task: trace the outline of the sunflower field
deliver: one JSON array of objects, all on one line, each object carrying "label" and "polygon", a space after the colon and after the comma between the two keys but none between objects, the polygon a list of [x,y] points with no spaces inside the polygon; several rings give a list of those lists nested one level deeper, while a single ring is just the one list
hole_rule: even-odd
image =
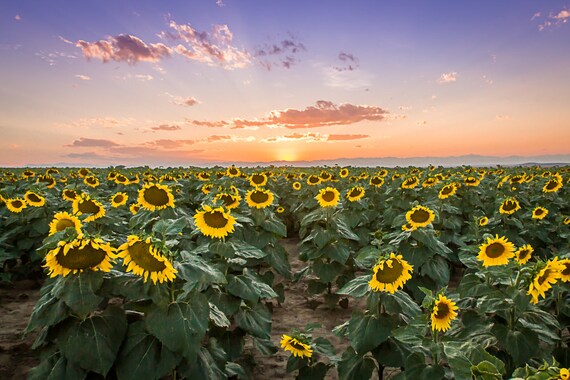
[{"label": "sunflower field", "polygon": [[[28,376],[32,379],[255,379],[256,358],[287,354],[282,366],[290,378],[305,379],[570,379],[570,167],[418,168],[265,167],[243,168],[232,166],[208,168],[44,168],[0,169],[0,281],[7,283],[28,278],[42,278],[43,285],[25,333],[37,335],[33,347],[41,360]],[[277,339],[272,335],[274,310],[284,306],[292,286],[301,286],[307,301],[322,305],[321,323],[336,309],[350,310],[347,318],[324,334],[322,324],[302,321]],[[295,240],[297,266],[282,242]]]}]

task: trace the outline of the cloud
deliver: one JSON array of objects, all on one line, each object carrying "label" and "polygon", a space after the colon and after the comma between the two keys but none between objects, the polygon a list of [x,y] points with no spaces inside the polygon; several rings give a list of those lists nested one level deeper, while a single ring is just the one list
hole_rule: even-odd
[{"label": "cloud", "polygon": [[158,140],[150,141],[145,143],[145,145],[158,148],[165,149],[169,149],[180,148],[188,145],[192,145],[196,142],[194,140],[184,139],[175,140],[169,139],[160,139]]},{"label": "cloud", "polygon": [[417,121],[416,124],[418,126],[427,125],[427,121],[425,120],[419,120],[421,121]]},{"label": "cloud", "polygon": [[80,74],[76,74],[75,77],[82,80],[86,81],[90,81],[91,79],[91,77],[84,75]]},{"label": "cloud", "polygon": [[346,141],[362,139],[371,137],[369,136],[371,135],[361,134],[332,134],[328,135],[327,141]]},{"label": "cloud", "polygon": [[188,97],[176,96],[169,93],[165,93],[165,95],[171,98],[171,102],[174,104],[184,106],[193,106],[197,104],[200,104],[200,101],[194,97]]},{"label": "cloud", "polygon": [[295,132],[290,134],[279,136],[274,136],[263,139],[261,142],[266,143],[278,143],[292,141],[317,142],[338,142],[349,141],[368,138],[372,136],[368,135],[362,134],[321,134],[317,132],[309,132],[303,133]]},{"label": "cloud", "polygon": [[151,130],[156,131],[174,131],[183,129],[179,126],[177,125],[173,125],[161,124],[163,125],[156,126],[151,128]]},{"label": "cloud", "polygon": [[115,162],[116,158],[114,159],[108,156],[109,155],[105,155],[95,152],[84,152],[80,153],[69,153],[62,156],[64,157],[71,158],[75,158],[84,160],[93,161],[93,160],[98,161],[108,161]]},{"label": "cloud", "polygon": [[297,57],[298,54],[307,50],[305,46],[302,42],[297,41],[295,37],[291,36],[288,38],[276,43],[266,44],[256,46],[255,49],[254,56],[263,67],[269,71],[276,66],[286,68],[284,69],[289,69],[299,61]]},{"label": "cloud", "polygon": [[68,147],[99,147],[108,148],[111,147],[120,145],[110,140],[102,139],[80,138],[77,140],[73,141],[73,143],[65,146]]},{"label": "cloud", "polygon": [[458,73],[453,71],[454,72],[443,73],[438,80],[438,83],[447,83],[456,82],[458,77]]},{"label": "cloud", "polygon": [[310,106],[300,110],[294,109],[288,109],[277,111],[271,111],[267,117],[256,119],[243,119],[237,118],[230,121],[200,121],[194,120],[189,123],[199,126],[218,127],[224,127],[229,126],[233,129],[242,129],[252,127],[284,127],[289,129],[312,128],[339,125],[348,125],[364,121],[381,121],[385,119],[388,112],[380,107],[363,105],[343,104],[337,105],[330,101],[318,100],[314,106]]},{"label": "cloud", "polygon": [[54,128],[80,129],[103,128],[112,128],[121,127],[133,124],[136,120],[132,118],[124,118],[102,117],[92,117],[90,118],[81,118],[76,121],[64,123],[53,123]]},{"label": "cloud", "polygon": [[541,12],[538,12],[534,13],[530,20],[533,21],[535,19],[540,17],[541,16]]},{"label": "cloud", "polygon": [[188,24],[184,25],[178,24],[174,21],[170,21],[169,27],[175,31],[161,32],[159,35],[162,39],[174,42],[179,41],[182,42],[172,48],[175,52],[188,58],[214,66],[220,66],[228,70],[247,67],[251,64],[251,55],[245,50],[233,46],[233,34],[227,25],[221,25],[217,24],[213,25],[211,32],[200,32],[193,28]]},{"label": "cloud", "polygon": [[21,16],[17,14],[17,15],[14,16],[14,20],[19,21],[23,20],[22,19],[22,18]]},{"label": "cloud", "polygon": [[48,63],[51,67],[57,64],[58,60],[63,58],[68,59],[74,59],[78,58],[77,56],[64,52],[57,52],[59,51],[49,52],[40,51],[33,54]]},{"label": "cloud", "polygon": [[[566,9],[562,9],[555,14],[550,13],[546,19],[542,22],[537,27],[539,31],[543,31],[549,28],[554,27],[558,27],[563,24],[567,23],[570,18],[570,10]],[[531,21],[541,16],[540,12],[536,12],[531,19]]]},{"label": "cloud", "polygon": [[232,136],[228,135],[212,135],[207,138],[207,142],[217,142],[231,140],[232,138]]},{"label": "cloud", "polygon": [[89,60],[94,59],[99,59],[105,62],[113,61],[122,62],[126,62],[129,64],[135,64],[140,61],[149,62],[157,62],[163,58],[171,57],[172,49],[161,43],[151,44],[147,44],[137,37],[126,34],[120,34],[120,35],[93,42],[87,42],[81,39],[75,43],[75,46],[80,47],[85,58]]},{"label": "cloud", "polygon": [[224,7],[225,5],[222,0],[216,0],[216,5],[219,7]]},{"label": "cloud", "polygon": [[507,121],[511,120],[511,116],[509,115],[497,115],[496,118],[496,120],[503,121]]},{"label": "cloud", "polygon": [[343,66],[340,66],[334,67],[335,70],[340,71],[352,71],[356,70],[359,66],[359,59],[352,54],[343,52],[339,53],[338,58],[341,62]]}]

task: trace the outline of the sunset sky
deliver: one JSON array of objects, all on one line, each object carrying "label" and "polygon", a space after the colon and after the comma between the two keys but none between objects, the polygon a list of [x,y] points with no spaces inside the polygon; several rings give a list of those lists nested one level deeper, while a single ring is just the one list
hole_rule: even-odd
[{"label": "sunset sky", "polygon": [[0,166],[40,165],[201,165],[219,162],[264,162],[369,157],[434,157],[467,155],[526,156],[570,154],[570,1],[250,1],[246,0],[156,1],[40,1],[1,1],[0,12]]}]

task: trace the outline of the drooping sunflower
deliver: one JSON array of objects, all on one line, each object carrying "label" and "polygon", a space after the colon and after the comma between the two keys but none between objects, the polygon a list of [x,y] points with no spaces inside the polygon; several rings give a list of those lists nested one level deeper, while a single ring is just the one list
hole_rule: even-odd
[{"label": "drooping sunflower", "polygon": [[457,317],[457,312],[458,308],[455,302],[449,299],[445,295],[440,294],[433,307],[431,314],[431,318],[432,330],[442,331],[444,332],[448,330],[451,326],[451,322]]},{"label": "drooping sunflower", "polygon": [[24,199],[22,198],[11,198],[5,200],[5,203],[9,211],[13,212],[14,213],[18,213],[22,212],[23,209],[27,207],[27,205]]},{"label": "drooping sunflower", "polygon": [[42,183],[44,184],[46,188],[50,189],[54,187],[56,187],[55,186],[57,182],[51,175],[47,174],[46,175],[42,175],[38,176],[36,183]]},{"label": "drooping sunflower", "polygon": [[320,177],[316,175],[310,175],[307,179],[306,181],[308,185],[314,186],[320,184],[322,181]]},{"label": "drooping sunflower", "polygon": [[466,186],[470,186],[475,187],[480,185],[481,180],[482,179],[471,176],[468,176],[468,177],[464,179],[464,183]]},{"label": "drooping sunflower", "polygon": [[227,193],[220,193],[216,195],[215,199],[217,200],[221,200],[226,208],[230,210],[235,208],[239,206],[241,199],[242,198],[238,195],[231,194]]},{"label": "drooping sunflower", "polygon": [[73,228],[77,231],[78,238],[82,238],[82,230],[81,232],[82,225],[81,221],[76,217],[72,215],[67,212],[59,212],[54,215],[53,219],[49,225],[49,235],[52,235],[56,233],[64,230],[69,227]]},{"label": "drooping sunflower", "polygon": [[315,197],[321,207],[333,207],[337,206],[340,200],[340,195],[339,191],[335,188],[331,187],[327,187],[320,190],[318,194]]},{"label": "drooping sunflower", "polygon": [[438,198],[443,200],[448,198],[452,196],[456,193],[458,188],[456,183],[453,182],[442,187],[439,192],[438,194]]},{"label": "drooping sunflower", "polygon": [[158,183],[148,183],[141,188],[138,193],[138,203],[144,208],[150,211],[160,210],[164,209],[168,207],[174,207],[174,197],[169,187]]},{"label": "drooping sunflower", "polygon": [[380,187],[384,184],[384,178],[380,176],[372,176],[369,181],[369,183],[371,186]]},{"label": "drooping sunflower", "polygon": [[478,221],[479,226],[484,226],[488,224],[489,222],[489,221],[488,217],[484,216],[480,218],[479,219],[479,223]]},{"label": "drooping sunflower", "polygon": [[72,206],[74,214],[79,215],[86,214],[90,215],[83,221],[88,222],[93,221],[105,216],[105,210],[103,206],[98,200],[92,199],[89,195],[84,193],[80,195],[73,201]]},{"label": "drooping sunflower", "polygon": [[363,187],[359,186],[355,186],[348,190],[346,197],[350,202],[353,202],[358,201],[364,197],[365,193],[365,191]]},{"label": "drooping sunflower", "polygon": [[525,244],[515,251],[515,260],[516,260],[518,264],[522,265],[527,263],[531,257],[534,251],[533,247],[529,244]]},{"label": "drooping sunflower", "polygon": [[535,219],[541,220],[545,218],[548,214],[549,210],[543,207],[539,206],[535,208],[532,213],[532,218]]},{"label": "drooping sunflower", "polygon": [[406,220],[412,227],[417,228],[426,227],[435,220],[435,213],[429,208],[421,205],[417,205],[406,213]]},{"label": "drooping sunflower", "polygon": [[422,183],[422,187],[426,188],[435,186],[439,181],[436,177],[429,177]]},{"label": "drooping sunflower", "polygon": [[80,193],[73,189],[67,188],[62,191],[62,198],[65,200],[69,201],[73,201],[78,197]]},{"label": "drooping sunflower", "polygon": [[294,182],[292,185],[293,190],[297,191],[301,189],[302,186],[300,182]]},{"label": "drooping sunflower", "polygon": [[234,177],[239,177],[241,173],[240,169],[232,165],[231,167],[227,168],[225,175],[231,178]]},{"label": "drooping sunflower", "polygon": [[479,249],[479,253],[477,257],[478,261],[483,261],[483,267],[505,265],[509,262],[507,261],[514,256],[515,248],[513,243],[508,241],[507,237],[499,237],[497,234],[495,238],[488,237],[486,242],[480,245]]},{"label": "drooping sunflower", "polygon": [[136,203],[134,203],[129,206],[129,208],[130,212],[134,215],[137,214],[141,207],[140,204]]},{"label": "drooping sunflower", "polygon": [[126,193],[122,192],[116,192],[111,198],[111,203],[112,207],[116,208],[126,204],[127,200],[128,200],[128,196]]},{"label": "drooping sunflower", "polygon": [[250,185],[254,187],[260,186],[264,186],[267,184],[268,178],[264,173],[254,173],[249,177]]},{"label": "drooping sunflower", "polygon": [[342,168],[339,173],[339,176],[342,178],[346,178],[349,174],[349,170],[346,168]]},{"label": "drooping sunflower", "polygon": [[33,178],[35,176],[35,172],[30,170],[25,170],[22,174],[24,178]]},{"label": "drooping sunflower", "polygon": [[32,191],[27,191],[24,196],[25,202],[26,200],[27,205],[34,207],[40,207],[44,206],[46,201],[44,197]]},{"label": "drooping sunflower", "polygon": [[309,358],[312,356],[313,350],[309,344],[303,343],[300,339],[283,334],[281,339],[280,344],[283,349],[292,353],[294,357],[304,358],[305,357]]},{"label": "drooping sunflower", "polygon": [[412,277],[413,266],[403,259],[402,255],[397,255],[391,252],[388,258],[380,260],[378,264],[374,266],[372,278],[369,282],[370,288],[375,291],[386,291],[393,294],[400,288],[403,288],[404,284]]},{"label": "drooping sunflower", "polygon": [[412,176],[408,178],[407,178],[402,182],[401,187],[403,189],[411,189],[416,187],[419,183],[419,178],[416,176]]},{"label": "drooping sunflower", "polygon": [[207,183],[201,186],[201,192],[204,194],[209,194],[213,188],[213,184],[211,183]]},{"label": "drooping sunflower", "polygon": [[197,179],[201,181],[208,181],[210,178],[210,174],[206,172],[200,172],[196,174]]},{"label": "drooping sunflower", "polygon": [[511,197],[506,199],[502,202],[502,203],[499,210],[501,214],[511,215],[512,214],[521,208],[519,203],[517,199]]},{"label": "drooping sunflower", "polygon": [[202,210],[197,211],[194,217],[196,225],[202,234],[214,238],[224,238],[229,234],[234,232],[234,226],[236,222],[235,218],[225,211],[223,207],[211,208],[213,207],[205,205]]},{"label": "drooping sunflower", "polygon": [[377,176],[384,177],[386,177],[389,173],[387,169],[381,169],[377,174]]},{"label": "drooping sunflower", "polygon": [[49,252],[46,256],[46,263],[43,267],[48,269],[48,275],[53,278],[59,275],[65,276],[82,272],[86,270],[109,272],[114,264],[115,255],[114,250],[109,244],[98,238],[94,239],[76,239],[70,242],[60,241],[57,247]]},{"label": "drooping sunflower", "polygon": [[560,280],[564,282],[569,282],[570,280],[570,260],[569,258],[565,258],[567,259],[560,260],[560,264],[561,264],[565,267],[561,270],[560,277],[561,275]]},{"label": "drooping sunflower", "polygon": [[133,273],[144,278],[144,283],[150,278],[154,284],[173,281],[176,277],[177,272],[170,261],[160,252],[158,248],[153,245],[150,237],[143,239],[136,235],[129,235],[126,243],[119,246],[117,257],[123,258],[123,266],[127,267],[126,271]]},{"label": "drooping sunflower", "polygon": [[88,186],[94,188],[98,186],[99,186],[100,183],[98,178],[97,177],[93,175],[89,175],[84,178],[84,183]]},{"label": "drooping sunflower", "polygon": [[527,294],[532,296],[531,302],[534,304],[538,303],[538,297],[540,296],[544,298],[546,297],[546,293],[559,278],[561,278],[562,274],[566,267],[562,262],[558,261],[558,257],[555,257],[554,259],[547,261],[545,265],[539,262],[539,268],[542,267],[538,272],[531,280]]},{"label": "drooping sunflower", "polygon": [[563,185],[563,184],[562,180],[558,180],[557,178],[551,178],[544,186],[542,190],[545,193],[557,192]]},{"label": "drooping sunflower", "polygon": [[268,189],[257,188],[250,190],[246,193],[246,199],[248,206],[260,209],[270,206],[274,200],[274,194]]}]

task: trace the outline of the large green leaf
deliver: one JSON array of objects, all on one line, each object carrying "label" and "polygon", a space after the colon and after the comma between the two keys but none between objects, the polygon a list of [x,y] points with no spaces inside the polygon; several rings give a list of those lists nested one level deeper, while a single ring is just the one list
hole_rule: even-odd
[{"label": "large green leaf", "polygon": [[265,261],[282,276],[287,279],[291,279],[291,268],[289,259],[286,251],[280,244],[276,243],[271,243],[266,248],[267,256],[265,257]]},{"label": "large green leaf", "polygon": [[230,242],[230,243],[234,249],[236,256],[246,259],[261,259],[265,257],[267,253],[252,245],[239,240],[235,240]]},{"label": "large green leaf", "polygon": [[103,284],[103,272],[97,271],[87,271],[70,276],[59,277],[52,291],[53,295],[63,300],[68,307],[74,312],[82,316],[85,316],[96,309],[104,298],[96,294]]},{"label": "large green leaf", "polygon": [[39,365],[31,370],[28,375],[28,380],[81,380],[85,378],[87,374],[83,369],[68,360],[58,352],[57,352],[49,357],[43,358]]},{"label": "large green leaf", "polygon": [[210,310],[209,317],[211,321],[213,321],[216,326],[221,327],[228,327],[230,326],[230,322],[224,312],[219,309],[216,305],[210,302],[209,304]]},{"label": "large green leaf", "polygon": [[263,304],[257,303],[254,308],[244,307],[235,315],[235,320],[239,327],[257,337],[265,339],[270,339],[271,321],[271,314]]},{"label": "large green leaf", "polygon": [[493,326],[492,331],[497,338],[501,345],[511,356],[515,365],[522,365],[532,357],[538,354],[540,349],[538,335],[533,331],[529,329],[521,328],[518,330],[510,330],[507,326],[497,323]]},{"label": "large green leaf", "polygon": [[426,275],[435,281],[441,287],[446,285],[449,283],[450,275],[450,270],[449,265],[443,257],[436,255],[426,262],[419,268],[422,275]]},{"label": "large green leaf", "polygon": [[339,263],[334,261],[329,263],[325,262],[319,260],[313,263],[313,269],[314,273],[318,276],[321,281],[325,283],[329,283],[333,281],[337,276],[341,274],[344,269],[343,265]]},{"label": "large green leaf", "polygon": [[262,228],[267,231],[275,234],[279,237],[286,237],[287,235],[287,228],[285,224],[278,219],[272,214],[270,214],[270,216],[266,219],[262,225]]},{"label": "large green leaf", "polygon": [[204,336],[208,327],[210,308],[207,298],[201,294],[196,294],[189,303],[176,302],[170,304],[166,310],[156,307],[149,310],[146,317],[146,330],[158,338],[167,348],[176,353],[182,354],[189,362],[193,362],[200,347],[200,343]]},{"label": "large green leaf", "polygon": [[222,284],[226,283],[226,279],[223,273],[219,270],[211,265],[205,260],[201,256],[187,253],[183,261],[175,266],[178,272],[177,276],[185,280],[185,289],[192,290],[202,286],[204,287],[211,284]]},{"label": "large green leaf", "polygon": [[445,379],[445,372],[443,368],[437,365],[428,364],[427,366],[425,363],[425,358],[423,354],[417,352],[408,356],[406,360],[405,371],[406,379],[412,380],[422,380]]},{"label": "large green leaf", "polygon": [[177,364],[178,360],[175,355],[164,346],[160,342],[155,336],[149,334],[145,329],[143,321],[138,321],[129,326],[126,338],[118,355],[116,364],[117,376],[119,380],[141,379],[145,378],[152,379],[158,379],[166,375]]},{"label": "large green leaf", "polygon": [[347,283],[340,289],[335,293],[342,295],[349,295],[356,298],[362,297],[367,294],[370,289],[369,284],[371,277],[369,274],[364,276],[360,276],[353,279]]},{"label": "large green leaf", "polygon": [[126,318],[121,308],[109,307],[100,315],[93,316],[84,320],[74,318],[70,318],[63,323],[61,330],[58,331],[57,336],[58,344],[61,351],[69,361],[75,363],[85,370],[92,371],[105,376],[115,361],[117,353],[122,342],[127,328],[127,323]]},{"label": "large green leaf", "polygon": [[336,241],[328,245],[323,249],[324,255],[332,260],[344,265],[350,256],[350,251],[347,245],[341,242]]},{"label": "large green leaf", "polygon": [[256,302],[260,298],[275,298],[279,296],[270,286],[263,282],[247,271],[244,271],[244,274],[239,276],[229,275],[228,278],[229,279],[227,287],[228,292],[233,295],[252,302]]},{"label": "large green leaf", "polygon": [[389,317],[373,315],[366,315],[359,311],[353,313],[348,325],[349,333],[349,337],[352,346],[358,354],[363,355],[367,352],[375,348],[387,339],[390,335],[391,331],[392,321]]},{"label": "large green leaf", "polygon": [[352,348],[349,347],[342,356],[342,360],[338,362],[338,366],[339,380],[368,380],[372,378],[373,370],[377,367],[375,362],[370,356],[365,356],[357,355]]},{"label": "large green leaf", "polygon": [[27,327],[25,331],[26,334],[39,327],[52,326],[64,320],[69,314],[69,309],[63,301],[51,295],[51,292],[46,292],[36,303],[33,310]]}]

